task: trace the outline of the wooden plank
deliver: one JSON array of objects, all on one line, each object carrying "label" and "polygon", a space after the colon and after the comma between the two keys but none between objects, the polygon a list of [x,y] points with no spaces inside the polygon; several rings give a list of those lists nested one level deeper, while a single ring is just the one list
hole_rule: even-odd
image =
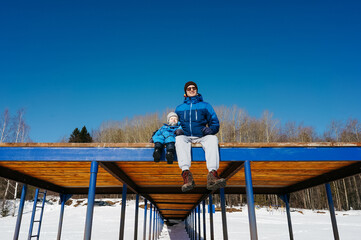
[{"label": "wooden plank", "polygon": [[185,215],[189,213],[189,211],[178,211],[164,210],[160,210],[161,213],[165,215]]},{"label": "wooden plank", "polygon": [[324,162],[318,161],[307,161],[309,162],[301,161],[292,161],[286,162],[288,161],[276,162],[269,162],[263,161],[265,162],[251,162],[251,167],[252,171],[258,169],[311,169],[333,169],[342,167],[354,163],[354,161],[322,161]]},{"label": "wooden plank", "polygon": [[171,194],[148,194],[155,200],[170,200],[175,200],[179,199],[182,200],[186,199],[187,201],[188,202],[192,200],[195,200],[202,196],[201,194],[179,194],[175,195]]},{"label": "wooden plank", "polygon": [[[174,204],[168,203],[170,204],[163,204],[165,203],[161,204],[157,203],[157,204],[160,210],[161,209],[186,209],[190,208],[189,209],[193,207],[195,205],[193,204],[181,204],[183,205],[178,204]],[[158,200],[157,202],[159,202]]]}]

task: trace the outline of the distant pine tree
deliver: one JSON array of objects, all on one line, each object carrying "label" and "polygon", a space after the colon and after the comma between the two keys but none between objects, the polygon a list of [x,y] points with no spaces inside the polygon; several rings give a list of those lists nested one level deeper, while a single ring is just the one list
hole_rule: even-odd
[{"label": "distant pine tree", "polygon": [[84,125],[82,129],[80,132],[78,128],[75,128],[69,139],[69,143],[88,143],[93,142],[92,138],[88,132],[85,126]]},{"label": "distant pine tree", "polygon": [[69,139],[69,143],[77,143],[81,142],[79,129],[77,128],[75,128],[71,135]]},{"label": "distant pine tree", "polygon": [[80,142],[85,143],[89,143],[93,142],[92,138],[88,132],[85,126],[84,125],[81,131],[80,132],[80,136],[79,134],[80,140]]}]

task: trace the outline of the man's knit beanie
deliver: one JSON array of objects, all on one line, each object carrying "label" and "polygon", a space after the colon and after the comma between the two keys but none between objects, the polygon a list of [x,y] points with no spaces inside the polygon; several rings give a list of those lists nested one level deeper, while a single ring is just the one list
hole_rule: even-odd
[{"label": "man's knit beanie", "polygon": [[186,89],[187,91],[188,86],[193,85],[196,87],[196,88],[198,92],[198,89],[197,84],[192,81],[190,81],[186,83],[184,87],[184,91],[186,95],[187,94]]}]

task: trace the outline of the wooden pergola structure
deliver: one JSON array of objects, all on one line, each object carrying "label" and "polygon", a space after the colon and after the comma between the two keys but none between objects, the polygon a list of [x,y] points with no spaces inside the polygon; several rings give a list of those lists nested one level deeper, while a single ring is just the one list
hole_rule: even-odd
[{"label": "wooden pergola structure", "polygon": [[[203,148],[199,145],[193,145],[192,152],[192,164],[191,168],[196,184],[196,188],[186,193],[180,192],[183,182],[177,162],[171,165],[163,161],[155,163],[152,158],[153,144],[147,143],[136,143],[132,144],[120,143],[115,144],[107,143],[24,143],[20,144],[4,143],[0,145],[0,176],[37,187],[60,193],[64,200],[66,195],[73,194],[88,194],[88,207],[84,239],[90,239],[94,198],[95,193],[103,194],[136,193],[138,200],[140,195],[152,204],[157,214],[152,216],[158,219],[159,227],[164,220],[181,219],[186,221],[187,230],[192,238],[200,235],[200,216],[197,210],[213,192],[206,189],[207,171]],[[257,239],[257,232],[254,205],[253,194],[277,194],[285,201],[287,210],[290,193],[325,183],[329,194],[330,209],[332,218],[333,207],[328,182],[361,173],[361,143],[270,143],[238,144],[225,143],[220,145],[220,166],[218,170],[220,176],[227,179],[227,187],[218,191],[224,204],[224,194],[247,194],[247,199],[249,210],[251,240]],[[227,225],[224,210],[223,224],[224,238],[227,239]],[[332,219],[335,238],[338,239],[336,220]],[[293,239],[290,215],[288,210],[290,239]],[[121,219],[121,229],[124,224],[125,219]],[[120,229],[120,240],[122,236],[124,230]],[[20,227],[21,217],[16,229]]]}]

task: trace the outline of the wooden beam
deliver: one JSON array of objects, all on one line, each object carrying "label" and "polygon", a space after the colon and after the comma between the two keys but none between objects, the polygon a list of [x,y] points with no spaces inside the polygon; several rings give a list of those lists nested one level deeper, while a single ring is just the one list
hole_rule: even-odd
[{"label": "wooden beam", "polygon": [[0,176],[9,179],[26,184],[34,186],[40,188],[49,190],[60,193],[65,193],[66,189],[62,187],[54,184],[47,181],[41,180],[24,174],[4,167],[0,166]]},{"label": "wooden beam", "polygon": [[139,190],[137,185],[128,177],[126,173],[117,166],[116,163],[112,162],[100,162],[100,166],[106,170],[108,172],[114,177],[124,184],[126,184],[129,189],[135,193],[139,193]]},{"label": "wooden beam", "polygon": [[283,190],[284,193],[289,193],[301,190],[312,187],[329,182],[337,180],[357,174],[361,173],[361,162],[357,162],[355,163],[332,171],[309,179],[302,182],[300,182],[288,187],[285,187]]}]

